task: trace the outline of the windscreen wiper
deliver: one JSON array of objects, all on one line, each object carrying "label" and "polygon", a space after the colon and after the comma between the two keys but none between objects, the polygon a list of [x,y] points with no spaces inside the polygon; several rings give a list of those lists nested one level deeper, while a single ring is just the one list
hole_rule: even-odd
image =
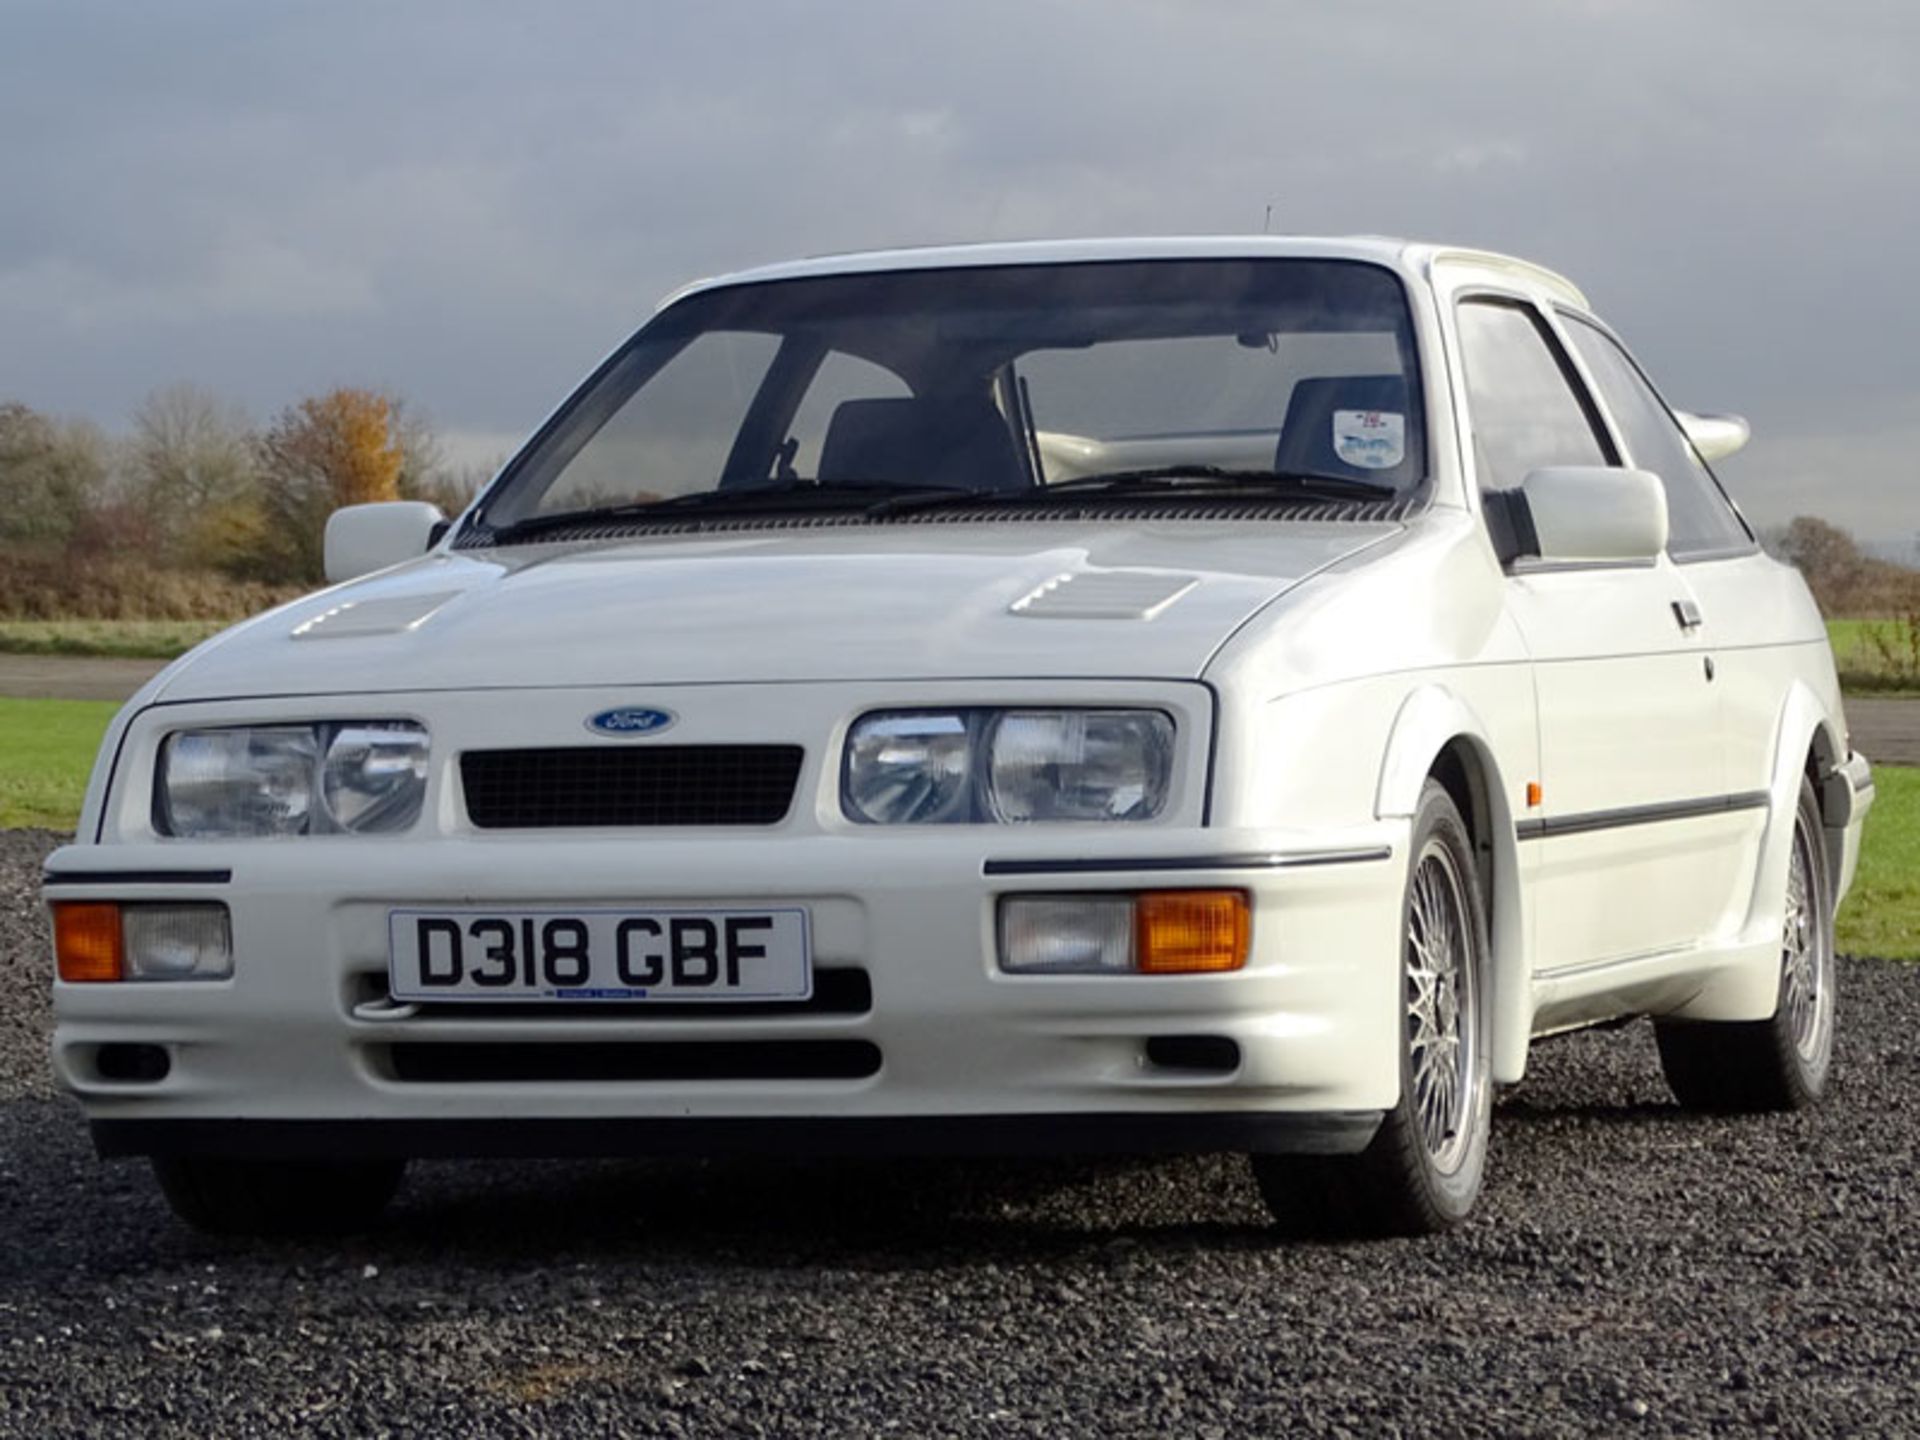
[{"label": "windscreen wiper", "polygon": [[926,487],[884,498],[863,512],[868,518],[882,518],[907,511],[946,505],[1043,505],[1051,499],[1093,494],[1225,494],[1280,491],[1329,499],[1391,500],[1401,493],[1392,484],[1345,477],[1192,464],[1181,464],[1104,473],[1021,489],[950,487]]},{"label": "windscreen wiper", "polygon": [[1390,500],[1400,495],[1400,488],[1388,482],[1313,473],[1230,467],[1207,464],[1171,464],[1087,475],[1053,483],[1035,492],[1039,496],[1066,493],[1199,492],[1218,493],[1238,490],[1283,491],[1339,499]]},{"label": "windscreen wiper", "polygon": [[490,539],[497,544],[511,543],[551,532],[612,522],[643,521],[657,516],[682,515],[692,512],[755,513],[801,508],[870,506],[876,497],[904,497],[926,493],[929,487],[889,481],[837,481],[824,484],[809,479],[783,481],[693,492],[652,501],[626,503],[531,515],[491,530]]},{"label": "windscreen wiper", "polygon": [[865,518],[881,518],[912,510],[948,504],[989,503],[994,502],[1017,503],[1038,492],[1028,489],[1012,491],[990,487],[942,486],[901,487],[900,491],[869,505],[862,513]]}]

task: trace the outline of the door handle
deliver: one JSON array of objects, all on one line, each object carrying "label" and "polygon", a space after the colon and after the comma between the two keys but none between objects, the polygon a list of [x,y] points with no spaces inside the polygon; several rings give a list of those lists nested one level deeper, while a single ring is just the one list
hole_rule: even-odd
[{"label": "door handle", "polygon": [[1672,610],[1678,625],[1684,632],[1698,628],[1704,621],[1697,604],[1689,598],[1672,601]]}]

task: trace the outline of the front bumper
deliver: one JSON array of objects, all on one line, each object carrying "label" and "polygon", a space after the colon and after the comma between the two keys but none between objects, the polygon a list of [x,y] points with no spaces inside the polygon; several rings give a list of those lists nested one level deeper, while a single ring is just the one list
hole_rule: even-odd
[{"label": "front bumper", "polygon": [[[1338,836],[1155,827],[1149,854],[1085,854],[1090,838],[995,830],[742,838],[736,833],[479,835],[324,843],[75,846],[49,860],[48,899],[224,900],[232,914],[237,967],[231,981],[56,986],[55,1071],[84,1104],[103,1152],[203,1150],[343,1154],[814,1152],[845,1149],[919,1152],[1356,1148],[1398,1096],[1396,1009],[1404,823],[1384,821]],[[384,1006],[388,910],[424,906],[777,905],[811,911],[816,972],[864,975],[834,1006],[686,1014],[516,1008],[510,1013]],[[1253,952],[1245,970],[1220,976],[1008,976],[996,969],[994,919],[998,896],[1023,891],[1126,891],[1185,887],[1244,887],[1253,899]],[[571,1070],[534,1076],[521,1059],[588,1054],[673,1054],[659,1078]],[[102,1050],[131,1045],[158,1047],[169,1063],[159,1080],[108,1079]],[[874,1058],[857,1073],[777,1072],[767,1058],[854,1050]],[[723,1057],[704,1070],[689,1055]]]},{"label": "front bumper", "polygon": [[1205,1153],[1212,1152],[1351,1154],[1367,1147],[1385,1115],[1377,1110],[1335,1113],[1230,1114],[1141,1112],[1088,1115],[992,1115],[825,1118],[678,1118],[293,1121],[95,1120],[90,1128],[101,1156],[192,1154],[279,1159],[372,1158],[559,1158],[625,1156],[757,1156],[791,1158],[837,1156],[1032,1156]]}]

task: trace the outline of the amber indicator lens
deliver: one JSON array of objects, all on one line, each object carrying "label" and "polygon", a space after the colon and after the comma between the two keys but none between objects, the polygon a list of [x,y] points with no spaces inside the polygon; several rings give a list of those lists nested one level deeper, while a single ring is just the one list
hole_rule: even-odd
[{"label": "amber indicator lens", "polygon": [[95,983],[120,981],[124,973],[121,918],[118,904],[91,902],[60,902],[52,905],[58,977],[65,983]]},{"label": "amber indicator lens", "polygon": [[1246,892],[1237,890],[1148,892],[1137,896],[1135,911],[1136,937],[1136,968],[1143,973],[1200,973],[1238,970],[1246,964],[1250,943],[1250,907]]}]

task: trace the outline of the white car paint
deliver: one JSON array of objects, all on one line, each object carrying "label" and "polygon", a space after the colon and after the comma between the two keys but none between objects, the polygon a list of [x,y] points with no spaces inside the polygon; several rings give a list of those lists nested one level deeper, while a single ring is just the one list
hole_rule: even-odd
[{"label": "white car paint", "polygon": [[[1786,839],[1809,756],[1830,795],[1828,841],[1841,887],[1851,875],[1869,789],[1851,749],[1823,626],[1798,577],[1757,550],[1704,563],[1502,569],[1482,525],[1452,302],[1480,290],[1584,310],[1572,285],[1523,261],[1401,242],[1221,238],[939,249],[809,261],[704,284],[916,268],[1156,257],[1345,256],[1388,266],[1407,283],[1424,364],[1431,503],[1397,522],[1048,521],[736,531],[479,552],[451,548],[295,602],[216,638],[163,673],[114,722],[95,773],[77,843],[50,859],[50,898],[224,898],[233,908],[238,970],[226,983],[56,987],[55,1068],[95,1121],[493,1121],[509,1118],[1332,1114],[1383,1110],[1397,1100],[1401,909],[1410,818],[1437,756],[1453,746],[1478,773],[1491,912],[1493,1076],[1517,1081],[1533,1035],[1626,1014],[1762,1020],[1775,1005]],[[414,1017],[353,1009],[366,979],[385,973],[388,911],[481,900],[502,905],[796,904],[812,913],[817,963],[865,967],[874,980],[870,1014],[817,1018]],[[1150,824],[874,829],[845,819],[836,789],[846,729],[866,710],[959,704],[1155,705],[1177,717],[1179,753],[1167,812]],[[661,707],[702,741],[783,739],[806,747],[797,805],[766,831],[480,833],[466,818],[453,767],[463,749],[578,741],[584,716],[621,704]],[[190,726],[330,717],[413,719],[433,733],[427,815],[407,837],[233,842],[167,840],[153,829],[154,767],[165,735]],[[1253,959],[1240,973],[1173,977],[1007,976],[994,966],[993,905],[1002,894],[1062,888],[1046,873],[988,876],[989,864],[1108,861],[1098,888],[1164,885],[1171,857],[1181,885],[1243,887],[1254,896]],[[389,1040],[769,1039],[799,1033],[872,1039],[887,1057],[879,1075],[857,1081],[403,1085],[378,1060]],[[1142,1062],[1143,1040],[1170,1032],[1230,1036],[1243,1057],[1231,1074],[1177,1073]],[[1754,804],[1670,822],[1582,830],[1581,818],[1701,796],[1752,796]],[[91,1058],[113,1041],[165,1045],[175,1064],[158,1085],[103,1080]],[[167,884],[139,876],[232,870],[232,883]],[[1698,607],[1699,625],[1675,624],[1679,601]]]}]

